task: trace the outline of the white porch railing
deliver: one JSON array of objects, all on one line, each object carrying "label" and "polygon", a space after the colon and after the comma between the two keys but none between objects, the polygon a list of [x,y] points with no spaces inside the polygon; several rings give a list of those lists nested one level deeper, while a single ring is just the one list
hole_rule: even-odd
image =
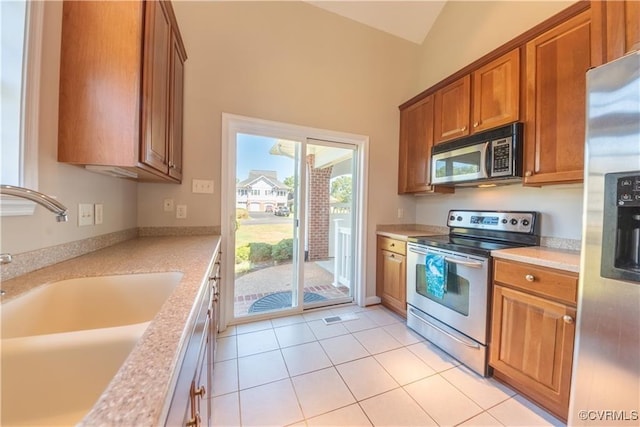
[{"label": "white porch railing", "polygon": [[341,219],[334,219],[335,227],[334,279],[333,285],[337,287],[342,285],[350,288],[352,258],[351,243],[351,227],[340,227],[339,223],[343,220]]}]

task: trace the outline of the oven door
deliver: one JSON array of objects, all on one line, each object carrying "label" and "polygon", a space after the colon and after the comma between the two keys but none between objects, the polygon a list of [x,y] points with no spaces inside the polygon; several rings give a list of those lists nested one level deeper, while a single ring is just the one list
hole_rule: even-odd
[{"label": "oven door", "polygon": [[[432,247],[409,243],[407,259],[407,302],[432,317],[464,334],[482,344],[487,344],[488,303],[489,291],[489,258],[455,252]],[[432,284],[434,276],[427,274],[427,264],[427,254],[431,255],[429,260],[438,259],[446,265],[445,269],[446,275],[444,283]]]}]

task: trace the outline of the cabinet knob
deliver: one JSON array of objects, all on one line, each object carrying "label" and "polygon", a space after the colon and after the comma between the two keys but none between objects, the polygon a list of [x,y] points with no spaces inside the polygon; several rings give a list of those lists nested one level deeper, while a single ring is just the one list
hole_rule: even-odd
[{"label": "cabinet knob", "polygon": [[533,282],[535,280],[535,276],[531,275],[532,274],[527,274],[526,276],[525,274],[525,279],[530,282]]},{"label": "cabinet knob", "polygon": [[478,127],[480,123],[478,122],[476,122],[473,124],[474,128],[477,128]]},{"label": "cabinet knob", "polygon": [[466,131],[467,127],[465,126],[464,126],[459,130],[462,132]]},{"label": "cabinet knob", "polygon": [[530,171],[526,171],[525,174],[526,177],[529,177],[533,175],[534,174]]},{"label": "cabinet knob", "polygon": [[564,315],[562,319],[563,319],[564,322],[568,324],[572,324],[574,321],[574,320],[571,316],[567,315]]},{"label": "cabinet knob", "polygon": [[390,246],[391,247],[395,247],[395,243],[391,243]]}]

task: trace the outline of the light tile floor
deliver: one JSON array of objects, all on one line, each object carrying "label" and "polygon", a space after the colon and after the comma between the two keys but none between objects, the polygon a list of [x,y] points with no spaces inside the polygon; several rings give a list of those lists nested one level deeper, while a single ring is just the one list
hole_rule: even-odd
[{"label": "light tile floor", "polygon": [[[407,328],[402,318],[380,306],[365,308],[350,306],[325,309],[287,317],[229,327],[218,338],[212,398],[214,426],[464,426],[564,426],[562,422],[496,381],[478,376]],[[355,312],[359,319],[328,326],[321,320],[324,316]]]}]

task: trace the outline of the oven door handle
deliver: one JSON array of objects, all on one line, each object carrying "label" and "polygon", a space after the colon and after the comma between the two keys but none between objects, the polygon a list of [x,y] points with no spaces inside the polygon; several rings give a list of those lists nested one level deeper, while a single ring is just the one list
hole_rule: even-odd
[{"label": "oven door handle", "polygon": [[477,349],[480,348],[480,344],[466,342],[443,329],[424,319],[415,312],[413,308],[408,311],[413,317],[427,325],[433,328],[459,343],[464,345],[468,347]]},{"label": "oven door handle", "polygon": [[425,255],[427,254],[427,252],[426,250],[422,250],[415,248],[411,247],[409,248],[410,252],[413,252],[418,254]]},{"label": "oven door handle", "polygon": [[483,263],[478,261],[467,261],[455,259],[447,257],[444,257],[445,261],[448,262],[461,265],[472,268],[482,268]]}]

